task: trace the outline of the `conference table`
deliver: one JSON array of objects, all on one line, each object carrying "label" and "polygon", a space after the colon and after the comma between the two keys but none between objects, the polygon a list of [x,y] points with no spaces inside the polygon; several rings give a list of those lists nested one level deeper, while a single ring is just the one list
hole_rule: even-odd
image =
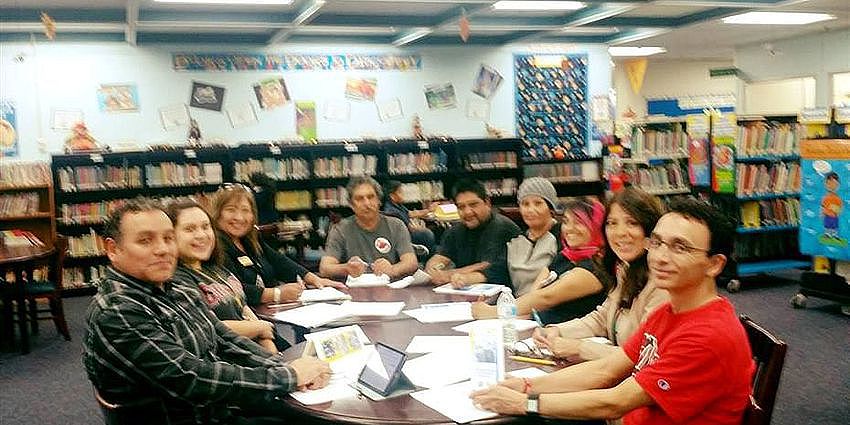
[{"label": "conference table", "polygon": [[[320,423],[376,424],[431,424],[454,423],[446,417],[407,395],[376,402],[362,395],[315,405],[305,405],[288,396],[283,401],[296,412],[299,422]],[[309,333],[327,328],[358,324],[373,343],[380,342],[403,351],[415,335],[464,335],[450,328],[464,322],[422,323],[402,313],[393,317],[372,317],[360,316],[329,324],[322,328],[303,330]],[[350,288],[348,290],[354,301],[375,302],[405,301],[405,310],[416,308],[422,304],[458,301],[475,301],[476,297],[435,293],[432,286],[415,286],[402,289],[393,289],[388,287]],[[509,423],[513,424],[532,423],[541,423],[541,419],[522,417],[499,416],[491,419],[473,422],[477,424]],[[557,368],[507,360],[505,368],[509,371],[535,366],[549,372]],[[305,343],[301,342],[284,351],[282,355],[288,361],[302,356]],[[274,313],[293,307],[275,308],[264,306],[258,309],[258,315],[272,321]],[[532,331],[520,332],[519,338],[529,337]]]}]

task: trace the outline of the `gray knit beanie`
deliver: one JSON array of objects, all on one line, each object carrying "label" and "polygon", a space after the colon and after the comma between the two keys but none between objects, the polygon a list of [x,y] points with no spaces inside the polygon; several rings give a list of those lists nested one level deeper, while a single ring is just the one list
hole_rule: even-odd
[{"label": "gray knit beanie", "polygon": [[524,179],[518,189],[517,196],[518,202],[521,202],[526,196],[535,195],[542,197],[553,211],[557,211],[559,206],[558,203],[557,193],[551,182],[544,178],[540,177],[533,177]]}]

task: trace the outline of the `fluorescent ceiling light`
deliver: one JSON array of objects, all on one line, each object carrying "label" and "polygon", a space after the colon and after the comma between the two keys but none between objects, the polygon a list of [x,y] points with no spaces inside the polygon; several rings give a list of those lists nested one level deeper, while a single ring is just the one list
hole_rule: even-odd
[{"label": "fluorescent ceiling light", "polygon": [[664,47],[643,47],[621,46],[611,46],[608,50],[610,55],[613,57],[624,57],[647,56],[663,53],[667,51]]},{"label": "fluorescent ceiling light", "polygon": [[392,43],[393,46],[398,47],[402,46],[417,40],[430,34],[434,31],[430,28],[423,27],[417,28],[406,34],[394,40]]},{"label": "fluorescent ceiling light", "polygon": [[246,5],[290,5],[294,0],[154,0],[155,2],[166,3],[180,3],[203,4],[223,4]]},{"label": "fluorescent ceiling light", "polygon": [[728,17],[722,19],[723,22],[729,24],[751,24],[774,25],[803,25],[827,20],[836,19],[833,15],[822,13],[777,12],[750,12]]},{"label": "fluorescent ceiling light", "polygon": [[524,10],[528,11],[533,10],[576,10],[584,8],[585,4],[579,1],[508,1],[502,0],[493,4],[493,8],[499,10]]},{"label": "fluorescent ceiling light", "polygon": [[562,32],[570,34],[611,34],[618,33],[620,30],[616,27],[603,27],[581,26],[570,26],[561,28]]}]

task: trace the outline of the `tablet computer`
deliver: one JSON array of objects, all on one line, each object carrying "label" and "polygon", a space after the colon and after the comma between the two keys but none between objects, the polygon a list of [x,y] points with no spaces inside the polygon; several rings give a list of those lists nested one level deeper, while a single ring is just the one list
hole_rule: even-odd
[{"label": "tablet computer", "polygon": [[406,359],[406,354],[401,351],[380,342],[375,342],[375,354],[372,355],[360,373],[354,386],[363,393],[373,399],[382,399],[388,397],[396,391],[396,384],[400,381],[404,380],[403,375],[402,368]]}]

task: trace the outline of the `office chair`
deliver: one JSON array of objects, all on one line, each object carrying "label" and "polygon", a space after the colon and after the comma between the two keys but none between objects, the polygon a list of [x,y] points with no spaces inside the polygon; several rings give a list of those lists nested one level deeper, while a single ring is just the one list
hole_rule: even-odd
[{"label": "office chair", "polygon": [[756,366],[753,383],[753,389],[749,405],[745,411],[742,425],[770,425],[772,413],[787,350],[787,344],[753,321],[747,315],[741,315],[740,320],[746,331]]}]

